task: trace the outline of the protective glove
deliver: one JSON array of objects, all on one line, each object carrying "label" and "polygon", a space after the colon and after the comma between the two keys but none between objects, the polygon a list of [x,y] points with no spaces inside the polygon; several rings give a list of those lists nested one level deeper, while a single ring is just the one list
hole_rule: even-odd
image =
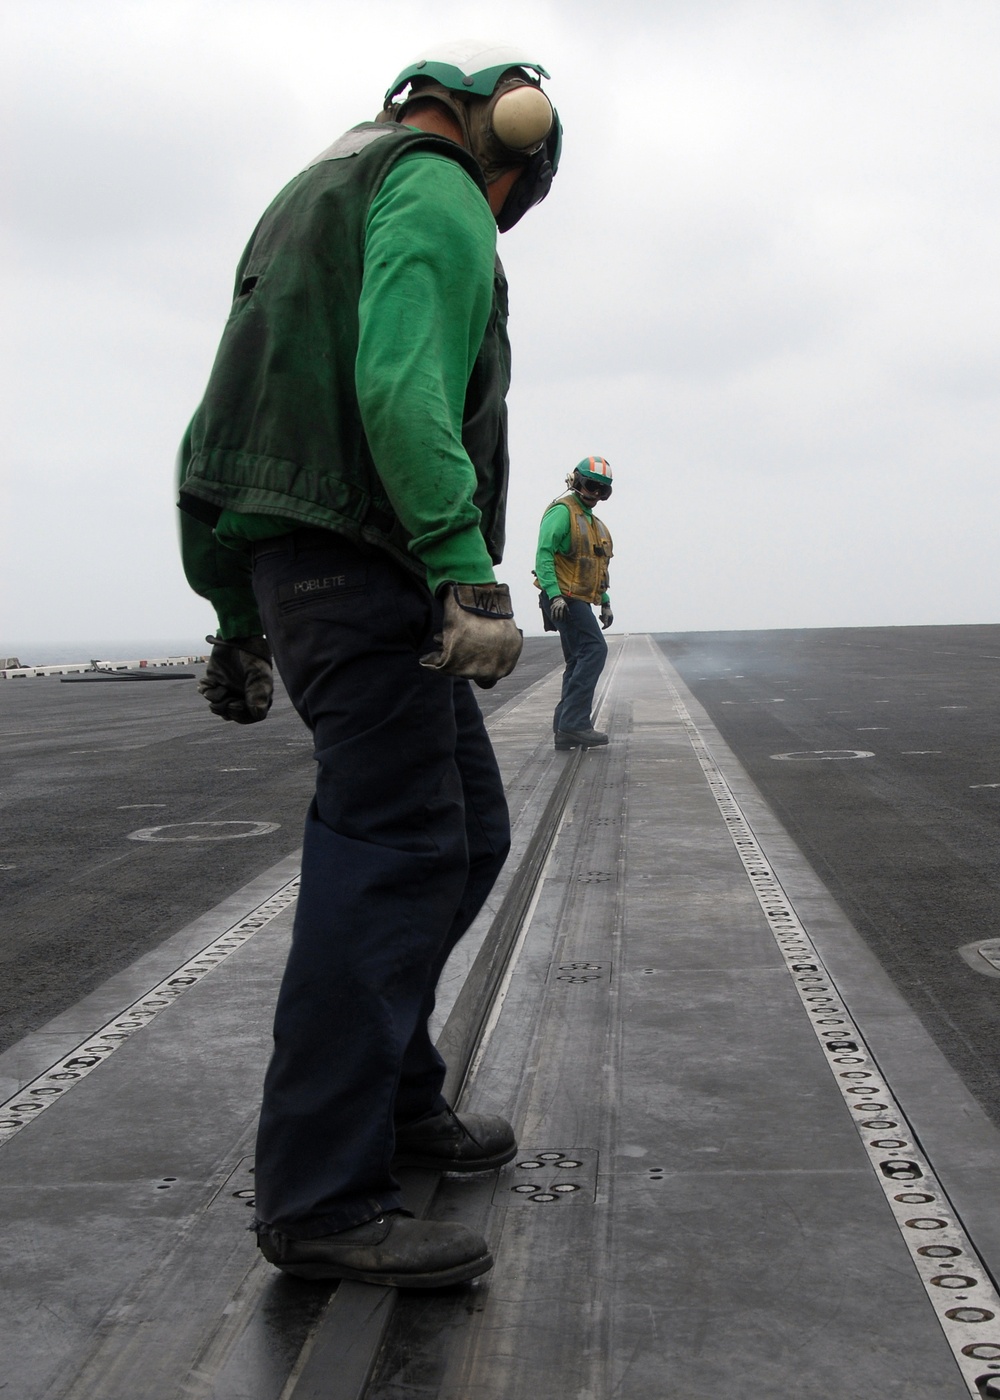
[{"label": "protective glove", "polygon": [[421,657],[420,664],[430,669],[472,680],[482,688],[492,688],[499,679],[511,673],[521,653],[524,637],[514,621],[508,586],[501,584],[469,584],[447,583],[444,598],[444,630],[435,639],[439,644],[439,650]]},{"label": "protective glove", "polygon": [[609,603],[602,603],[600,611],[600,622],[602,629],[606,630],[613,624],[614,616]]},{"label": "protective glove", "polygon": [[554,622],[561,622],[565,617],[568,610],[568,601],[563,595],[558,595],[554,598],[550,599],[550,614]]},{"label": "protective glove", "polygon": [[213,713],[224,719],[243,724],[255,723],[265,719],[272,704],[273,692],[272,656],[264,636],[252,636],[227,640],[209,635],[205,640],[213,645],[205,674],[198,684],[198,690],[207,700]]}]

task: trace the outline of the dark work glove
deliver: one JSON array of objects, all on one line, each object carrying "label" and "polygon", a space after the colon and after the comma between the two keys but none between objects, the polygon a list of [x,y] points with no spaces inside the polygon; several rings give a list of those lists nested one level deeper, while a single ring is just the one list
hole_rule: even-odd
[{"label": "dark work glove", "polygon": [[602,603],[600,611],[600,622],[602,629],[606,630],[613,624],[614,616],[609,603]]},{"label": "dark work glove", "polygon": [[273,692],[272,658],[269,646],[262,635],[224,640],[210,635],[205,638],[213,646],[205,674],[198,684],[198,689],[208,702],[213,713],[224,719],[243,724],[255,723],[265,719],[272,704]]},{"label": "dark work glove", "polygon": [[568,606],[567,599],[562,595],[558,595],[554,598],[550,599],[550,613],[553,621],[558,622],[563,620],[567,614]]},{"label": "dark work glove", "polygon": [[522,650],[523,636],[514,621],[508,586],[501,584],[467,584],[447,583],[444,596],[444,631],[437,639],[440,650],[421,657],[420,664],[428,668],[475,681],[481,688],[492,688],[498,680],[513,671]]}]

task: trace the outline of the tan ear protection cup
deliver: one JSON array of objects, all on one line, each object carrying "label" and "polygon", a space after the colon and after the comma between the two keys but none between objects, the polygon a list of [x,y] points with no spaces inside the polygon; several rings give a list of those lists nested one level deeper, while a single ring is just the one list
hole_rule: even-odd
[{"label": "tan ear protection cup", "polygon": [[527,153],[537,149],[551,129],[553,118],[552,107],[546,96],[535,86],[519,85],[501,93],[492,108],[492,128],[497,139],[510,150]]}]

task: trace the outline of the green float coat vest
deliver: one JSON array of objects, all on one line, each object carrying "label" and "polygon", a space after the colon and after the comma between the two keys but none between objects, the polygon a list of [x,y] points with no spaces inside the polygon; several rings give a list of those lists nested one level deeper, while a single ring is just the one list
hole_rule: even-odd
[{"label": "green float coat vest", "polygon": [[570,513],[570,532],[571,548],[569,554],[555,553],[553,560],[561,595],[598,605],[609,588],[609,562],[613,554],[612,539],[606,526],[595,516],[588,514],[575,494],[571,492],[553,501],[547,509],[559,504],[567,505]]},{"label": "green float coat vest", "polygon": [[[212,526],[223,509],[296,520],[384,548],[417,573],[423,567],[408,551],[408,535],[394,514],[365,438],[354,387],[366,220],[369,208],[390,168],[406,153],[427,150],[461,164],[486,197],[479,164],[459,146],[447,139],[393,125],[365,123],[348,132],[281,191],[259,222],[237,270],[234,300],[203,400],[180,448],[180,506]],[[476,471],[475,504],[482,514],[481,531],[494,563],[502,559],[508,468],[505,397],[510,377],[506,280],[498,260],[495,273],[493,307],[468,386],[463,417],[462,443]]]}]

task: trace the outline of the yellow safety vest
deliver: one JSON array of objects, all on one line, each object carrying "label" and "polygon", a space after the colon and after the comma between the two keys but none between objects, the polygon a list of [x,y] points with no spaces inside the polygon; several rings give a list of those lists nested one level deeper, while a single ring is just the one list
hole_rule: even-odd
[{"label": "yellow safety vest", "polygon": [[589,516],[574,492],[569,492],[549,505],[564,504],[570,509],[570,553],[554,553],[556,576],[562,595],[598,605],[609,588],[609,562],[613,554],[612,539],[606,525],[595,516]]}]

